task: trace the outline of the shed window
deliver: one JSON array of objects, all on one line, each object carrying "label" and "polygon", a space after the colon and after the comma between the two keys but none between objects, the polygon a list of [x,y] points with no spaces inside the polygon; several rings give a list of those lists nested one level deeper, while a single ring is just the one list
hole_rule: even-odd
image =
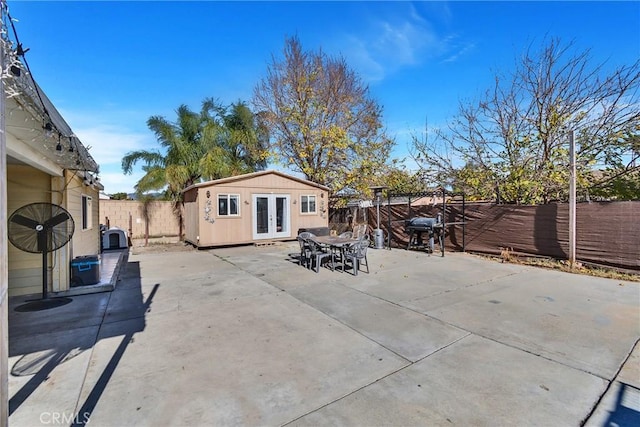
[{"label": "shed window", "polygon": [[236,194],[218,194],[218,216],[239,216],[239,206],[240,196]]},{"label": "shed window", "polygon": [[92,197],[84,195],[82,195],[82,200],[81,204],[82,212],[82,230],[92,229]]},{"label": "shed window", "polygon": [[301,213],[316,213],[316,196],[314,195],[302,195],[301,198]]}]

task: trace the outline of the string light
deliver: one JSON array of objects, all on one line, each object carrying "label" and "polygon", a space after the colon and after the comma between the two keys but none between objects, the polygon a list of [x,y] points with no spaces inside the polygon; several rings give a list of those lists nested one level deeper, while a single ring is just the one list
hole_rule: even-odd
[{"label": "string light", "polygon": [[[17,99],[18,109],[24,110],[28,113],[24,118],[25,125],[31,125],[27,131],[32,142],[42,141],[44,149],[50,150],[54,145],[56,151],[68,153],[58,155],[57,162],[68,165],[75,161],[76,166],[68,169],[98,170],[98,166],[87,150],[77,138],[67,124],[41,90],[35,81],[26,57],[29,48],[24,47],[20,41],[14,24],[14,20],[9,13],[6,5],[3,1],[0,7],[1,18],[5,25],[0,21],[0,41],[5,55],[6,65],[0,72],[0,78],[5,82],[5,95],[8,99],[13,98]],[[68,146],[64,147],[61,137],[68,138]],[[98,183],[98,176],[91,178],[92,183]],[[58,138],[57,142],[53,144],[56,134]],[[8,24],[5,19],[8,18]]]},{"label": "string light", "polygon": [[50,122],[46,122],[44,126],[43,125],[44,134],[45,138],[52,138],[54,134],[53,127],[53,126]]}]

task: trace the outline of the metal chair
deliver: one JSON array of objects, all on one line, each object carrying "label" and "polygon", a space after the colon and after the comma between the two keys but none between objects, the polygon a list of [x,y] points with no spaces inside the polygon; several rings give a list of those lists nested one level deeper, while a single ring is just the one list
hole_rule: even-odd
[{"label": "metal chair", "polygon": [[367,257],[367,250],[370,244],[369,238],[365,235],[362,239],[347,248],[344,254],[344,261],[345,265],[350,260],[355,275],[357,276],[360,266],[363,262],[364,259],[364,264],[367,269],[367,274],[369,273],[369,269]]}]

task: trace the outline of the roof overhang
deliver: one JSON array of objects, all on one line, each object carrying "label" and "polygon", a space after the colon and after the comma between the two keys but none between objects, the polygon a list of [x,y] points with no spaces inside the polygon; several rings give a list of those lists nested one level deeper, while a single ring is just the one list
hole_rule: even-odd
[{"label": "roof overhang", "polygon": [[213,180],[195,184],[185,188],[182,192],[188,191],[194,188],[223,184],[245,180],[271,174],[276,175],[295,181],[318,188],[322,190],[329,191],[329,187],[317,183],[293,176],[274,170],[264,170],[266,171],[261,171],[245,174]]},{"label": "roof overhang", "polygon": [[51,174],[61,176],[61,170],[75,170],[95,173],[99,173],[99,167],[86,148],[77,137],[55,107],[19,60],[11,47],[6,40],[2,39],[4,46],[5,60],[10,66],[5,68],[12,71],[4,73],[2,81],[5,93],[5,127],[7,134],[7,153],[10,157]]}]

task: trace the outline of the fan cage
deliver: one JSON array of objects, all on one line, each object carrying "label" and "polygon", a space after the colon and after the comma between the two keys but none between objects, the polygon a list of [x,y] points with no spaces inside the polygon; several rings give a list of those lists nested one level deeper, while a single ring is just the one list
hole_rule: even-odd
[{"label": "fan cage", "polygon": [[[60,206],[49,203],[33,203],[17,209],[9,218],[8,223],[8,240],[17,248],[26,252],[33,253],[52,252],[66,245],[71,239],[74,233],[75,225],[73,218],[68,211]],[[41,225],[61,214],[67,214],[67,219],[46,230],[46,247],[43,251],[39,244],[39,233],[35,228],[26,226],[15,221],[19,217],[27,218],[36,222]]]}]

